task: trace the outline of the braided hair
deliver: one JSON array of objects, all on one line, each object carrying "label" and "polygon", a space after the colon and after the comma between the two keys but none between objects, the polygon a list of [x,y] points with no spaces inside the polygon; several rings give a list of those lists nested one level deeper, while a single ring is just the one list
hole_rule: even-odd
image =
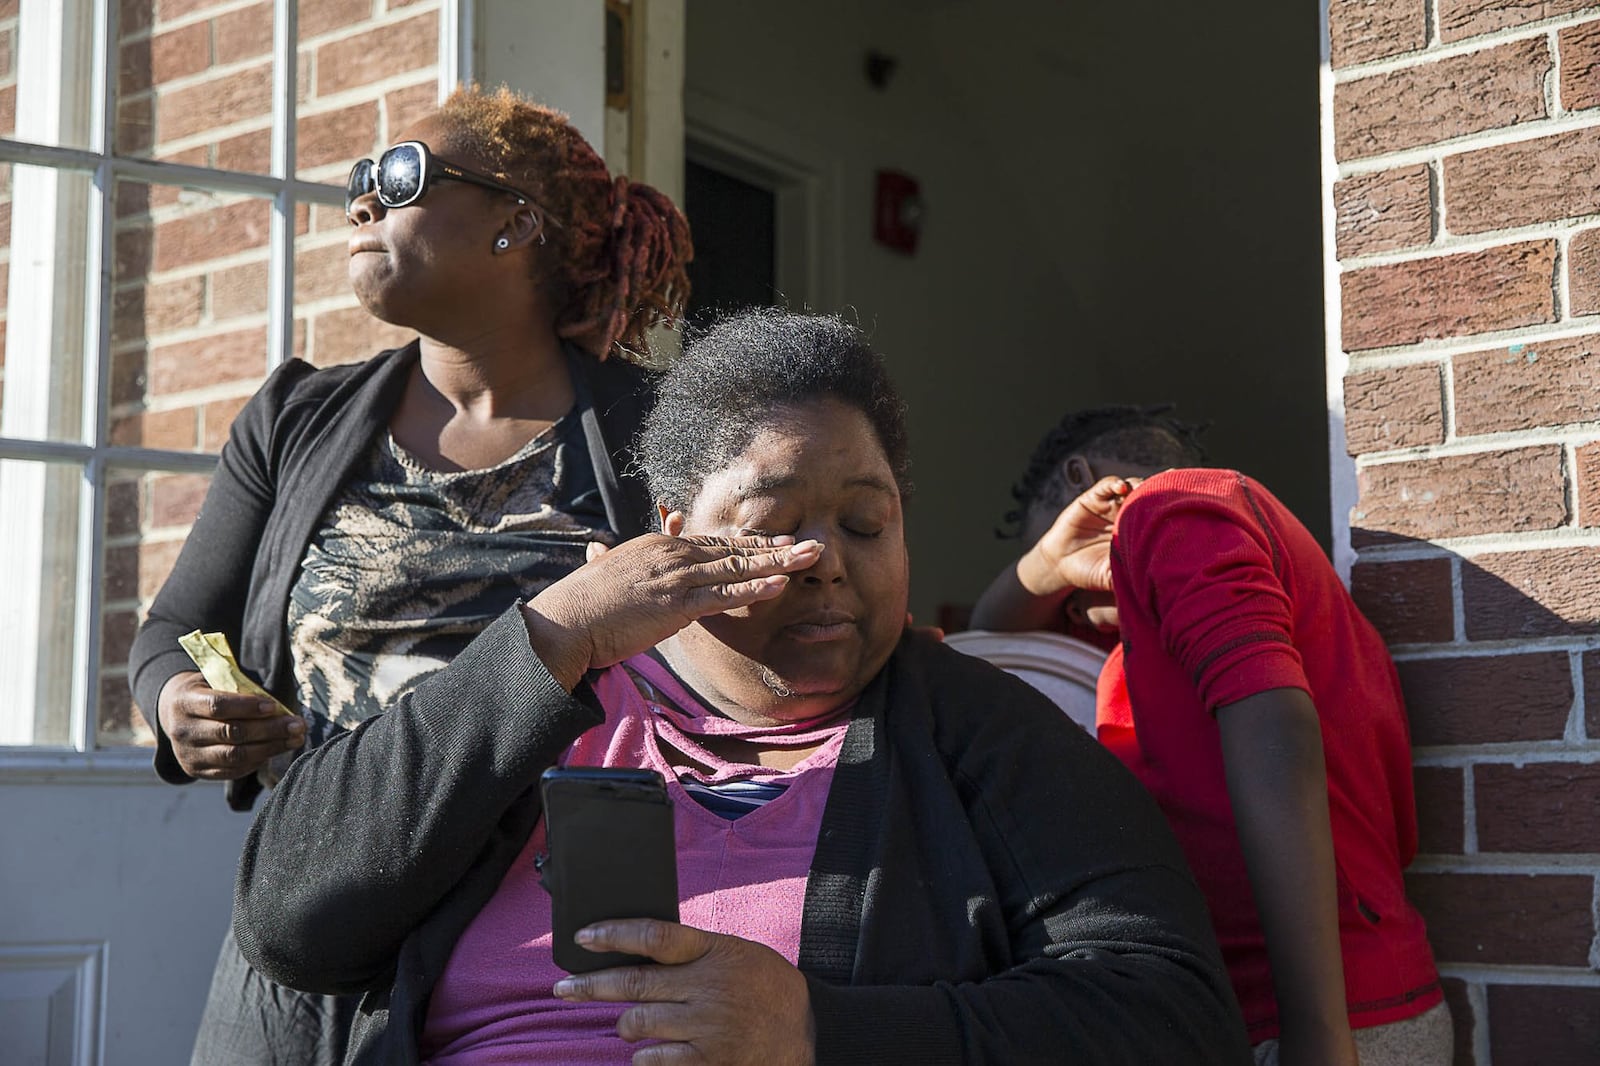
[{"label": "braided hair", "polygon": [[657,324],[676,325],[690,291],[686,267],[694,254],[687,220],[667,196],[650,186],[611,176],[604,162],[562,112],[531,102],[502,86],[491,94],[474,87],[459,87],[440,107],[439,116],[450,129],[480,150],[500,180],[528,191],[551,216],[542,232],[560,266],[535,280],[551,286],[557,311],[556,331],[602,361],[613,353],[634,362],[649,362],[648,330]]},{"label": "braided hair", "polygon": [[1039,506],[1060,510],[1072,501],[1064,467],[1066,460],[1075,453],[1091,459],[1110,459],[1153,468],[1205,465],[1207,457],[1199,438],[1207,425],[1183,422],[1171,416],[1175,403],[1149,406],[1111,405],[1067,413],[1036,446],[1021,479],[1010,490],[1016,506],[1003,517],[1007,527],[996,531],[1001,538],[1017,538],[1030,511]]}]

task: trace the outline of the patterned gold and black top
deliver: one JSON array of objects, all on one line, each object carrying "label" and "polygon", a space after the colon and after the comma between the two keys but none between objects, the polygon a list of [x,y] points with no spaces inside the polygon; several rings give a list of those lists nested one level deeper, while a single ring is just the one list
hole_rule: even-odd
[{"label": "patterned gold and black top", "polygon": [[310,745],[386,709],[428,675],[441,668],[518,597],[530,597],[583,563],[587,541],[613,542],[578,420],[570,414],[536,437],[512,457],[489,469],[452,472],[433,471],[399,446],[389,434],[381,434],[334,501],[308,547],[290,599],[287,620],[298,698],[310,722]]}]

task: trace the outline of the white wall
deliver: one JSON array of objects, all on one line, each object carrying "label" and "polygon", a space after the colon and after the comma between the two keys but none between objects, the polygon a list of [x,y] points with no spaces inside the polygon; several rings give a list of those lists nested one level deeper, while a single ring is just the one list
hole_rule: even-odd
[{"label": "white wall", "polygon": [[[1158,21],[1129,8],[1024,0],[904,0],[867,4],[828,0],[789,5],[693,0],[688,9],[688,119],[708,100],[720,121],[739,115],[764,138],[787,138],[832,180],[835,193],[824,289],[828,309],[853,308],[889,359],[910,408],[917,497],[911,515],[914,611],[929,622],[939,602],[970,602],[1015,547],[992,537],[1032,444],[1066,409],[1101,403],[1179,401],[1190,418],[1213,420],[1213,459],[1260,475],[1320,533],[1327,525],[1322,363],[1315,10],[1251,0],[1241,12],[1167,5]],[[873,243],[871,226],[874,171],[900,169],[919,178],[928,214],[918,254],[908,259]],[[887,90],[874,90],[862,72],[869,47],[900,60]]]}]

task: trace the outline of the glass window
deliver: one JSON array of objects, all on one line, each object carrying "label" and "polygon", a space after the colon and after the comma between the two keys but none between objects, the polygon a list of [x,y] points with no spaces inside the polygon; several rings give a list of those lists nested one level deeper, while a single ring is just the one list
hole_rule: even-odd
[{"label": "glass window", "polygon": [[150,744],[150,727],[127,693],[127,656],[136,629],[183,545],[234,417],[273,366],[294,356],[325,364],[360,359],[406,338],[363,312],[345,282],[344,178],[355,158],[372,155],[440,97],[442,21],[458,17],[459,0],[161,0],[0,0],[0,549],[13,573],[26,575],[0,625],[0,745],[86,750]]}]

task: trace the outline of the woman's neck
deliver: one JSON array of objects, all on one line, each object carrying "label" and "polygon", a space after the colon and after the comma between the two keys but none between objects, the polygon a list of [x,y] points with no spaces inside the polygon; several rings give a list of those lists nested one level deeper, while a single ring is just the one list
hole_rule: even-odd
[{"label": "woman's neck", "polygon": [[576,398],[561,343],[552,329],[531,329],[526,323],[508,327],[483,329],[450,342],[428,337],[421,339],[418,388],[442,414],[448,408],[448,420],[481,423],[502,419],[553,422],[570,409]]},{"label": "woman's neck", "polygon": [[732,697],[703,672],[696,668],[691,655],[677,634],[661,642],[656,649],[672,672],[679,680],[712,709],[743,725],[759,727],[785,725],[825,717],[840,709],[840,702],[800,696],[783,696],[769,690],[763,690],[764,699],[759,698],[743,700]]}]

